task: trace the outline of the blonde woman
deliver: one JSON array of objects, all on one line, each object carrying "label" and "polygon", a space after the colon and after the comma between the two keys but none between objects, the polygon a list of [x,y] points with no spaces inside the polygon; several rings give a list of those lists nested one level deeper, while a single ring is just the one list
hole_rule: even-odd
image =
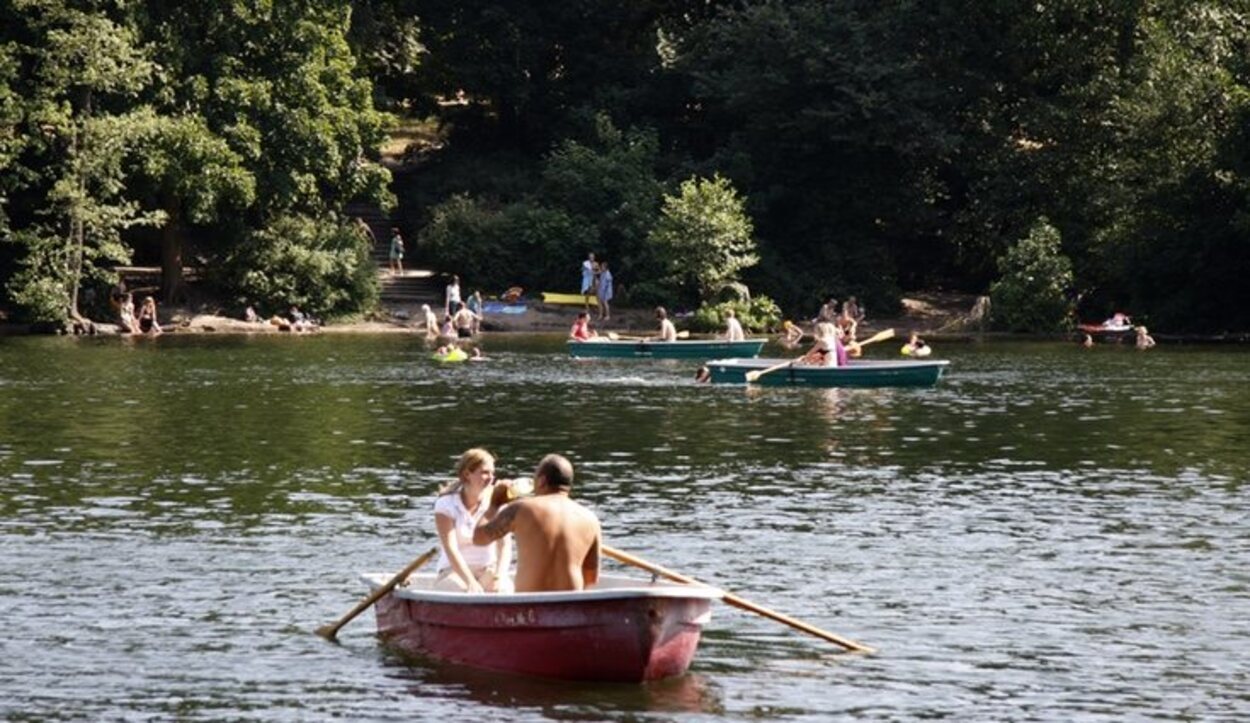
[{"label": "blonde woman", "polygon": [[814,332],[815,344],[797,363],[801,365],[822,366],[845,366],[845,361],[840,358],[839,351],[845,352],[840,340],[838,327],[833,322],[817,322]]},{"label": "blonde woman", "polygon": [[141,332],[145,334],[158,335],[162,333],[157,317],[157,309],[154,297],[149,295],[145,297],[138,315],[138,327]]},{"label": "blonde woman", "polygon": [[435,590],[474,592],[512,592],[512,583],[507,574],[512,554],[511,535],[483,546],[472,544],[474,529],[487,511],[495,485],[495,459],[486,450],[473,447],[462,454],[456,468],[456,480],[440,490],[434,506],[435,522],[440,542],[440,552]]}]

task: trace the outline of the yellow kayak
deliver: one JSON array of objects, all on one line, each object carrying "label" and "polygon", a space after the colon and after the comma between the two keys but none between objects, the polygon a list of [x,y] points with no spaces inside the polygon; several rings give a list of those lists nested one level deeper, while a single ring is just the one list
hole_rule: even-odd
[{"label": "yellow kayak", "polygon": [[[544,303],[553,304],[580,305],[584,306],[588,298],[579,294],[569,293],[542,292],[542,299]],[[598,306],[597,299],[593,294],[589,298],[589,306]]]}]

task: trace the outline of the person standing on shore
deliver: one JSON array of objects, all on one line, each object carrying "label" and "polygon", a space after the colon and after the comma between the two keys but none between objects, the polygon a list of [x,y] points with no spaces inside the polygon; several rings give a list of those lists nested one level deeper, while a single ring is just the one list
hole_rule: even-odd
[{"label": "person standing on shore", "polygon": [[835,323],[838,315],[837,309],[838,303],[834,297],[830,296],[821,307],[814,322],[817,323]]},{"label": "person standing on shore", "polygon": [[599,304],[599,320],[601,322],[610,320],[610,302],[614,295],[613,278],[608,266],[607,260],[600,262],[600,270],[597,288],[597,297]]},{"label": "person standing on shore", "polygon": [[590,252],[581,267],[581,294],[584,298],[585,310],[589,312],[589,300],[596,293],[595,286],[595,279],[597,271],[597,266],[594,253]]},{"label": "person standing on shore", "polygon": [[389,253],[390,270],[392,274],[403,275],[403,265],[404,243],[398,227],[393,227]]},{"label": "person standing on shore", "polygon": [[474,335],[475,316],[468,308],[466,304],[460,303],[455,314],[453,316],[453,322],[456,332],[457,338],[470,338]]},{"label": "person standing on shore", "polygon": [[480,290],[476,290],[469,296],[466,304],[468,309],[473,315],[472,333],[475,335],[480,332],[484,305],[482,296]]},{"label": "person standing on shore", "polygon": [[458,275],[453,275],[451,280],[445,290],[444,316],[448,316],[457,311],[462,300],[461,295]]},{"label": "person standing on shore", "polygon": [[574,474],[572,464],[562,455],[549,454],[540,461],[534,473],[534,495],[509,501],[511,494],[491,494],[491,504],[473,532],[473,544],[485,546],[510,534],[515,536],[518,562],[515,583],[516,592],[572,591],[593,587],[599,580],[602,535],[600,522],[594,513],[570,497]]}]

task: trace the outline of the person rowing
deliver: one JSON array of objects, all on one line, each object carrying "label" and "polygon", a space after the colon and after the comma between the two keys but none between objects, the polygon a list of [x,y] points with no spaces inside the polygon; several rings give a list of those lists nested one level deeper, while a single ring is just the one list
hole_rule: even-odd
[{"label": "person rowing", "polygon": [[844,348],[841,343],[839,330],[833,322],[818,322],[814,331],[815,345],[794,363],[798,365],[823,366],[833,367],[846,365]]},{"label": "person rowing", "polygon": [[587,341],[598,336],[598,334],[590,328],[589,313],[585,311],[579,312],[575,321],[570,330],[569,338],[576,341]]},{"label": "person rowing", "polygon": [[655,308],[655,315],[660,325],[659,332],[659,336],[654,338],[656,341],[671,342],[677,340],[677,332],[664,307],[660,306]]},{"label": "person rowing", "polygon": [[745,333],[740,321],[736,317],[736,312],[732,309],[726,310],[726,340],[732,342],[745,341]]},{"label": "person rowing", "polygon": [[506,487],[492,494],[490,506],[472,534],[474,545],[486,545],[512,534],[516,542],[518,564],[515,579],[515,589],[518,593],[529,592],[581,590],[595,585],[599,577],[602,536],[600,523],[594,513],[570,497],[574,475],[572,464],[562,455],[549,454],[540,461],[534,473],[534,496],[515,499]]}]

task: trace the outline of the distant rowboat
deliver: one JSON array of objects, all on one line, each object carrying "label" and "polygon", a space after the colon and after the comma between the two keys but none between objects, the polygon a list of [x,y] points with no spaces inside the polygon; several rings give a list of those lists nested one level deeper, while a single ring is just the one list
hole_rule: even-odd
[{"label": "distant rowboat", "polygon": [[[711,619],[710,602],[723,598],[724,592],[708,586],[657,582],[605,575],[594,588],[582,591],[503,594],[432,591],[434,574],[412,575],[408,586],[395,589],[376,603],[378,633],[385,643],[406,654],[426,656],[488,670],[571,680],[639,682],[679,675],[688,669],[700,639],[702,626]],[[361,576],[374,590],[383,585],[390,575],[374,574]]]},{"label": "distant rowboat", "polygon": [[1131,324],[1079,324],[1077,328],[1079,331],[1093,335],[1108,335],[1117,336],[1132,334],[1136,328]]},{"label": "distant rowboat", "polygon": [[[936,384],[950,363],[945,360],[920,361],[916,360],[881,361],[853,360],[847,366],[835,367],[790,364],[761,376],[752,383],[774,386],[843,387],[879,387],[932,386]],[[785,364],[785,359],[752,359],[731,358],[714,360],[707,363],[712,383],[747,384],[746,373]]]},{"label": "distant rowboat", "polygon": [[681,340],[666,342],[653,340],[607,339],[598,338],[585,341],[568,341],[569,354],[575,358],[644,358],[667,359],[695,359],[704,360],[726,355],[753,357],[759,354],[766,340],[762,339],[729,342],[715,339]]}]

